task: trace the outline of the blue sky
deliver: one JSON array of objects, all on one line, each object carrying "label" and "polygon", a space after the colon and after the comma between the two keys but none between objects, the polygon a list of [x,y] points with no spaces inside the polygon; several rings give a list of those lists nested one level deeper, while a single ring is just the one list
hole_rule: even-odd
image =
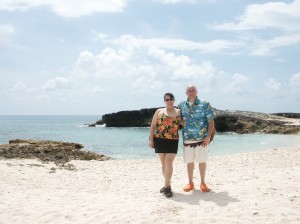
[{"label": "blue sky", "polygon": [[300,0],[290,1],[197,0],[56,0],[5,0],[0,2],[0,115],[98,115],[125,110],[130,110],[163,106],[163,93],[168,92],[174,93],[177,103],[186,98],[185,89],[188,84],[195,84],[198,88],[198,96],[209,101],[214,108],[225,110],[244,110],[271,113],[276,112],[300,112]]}]

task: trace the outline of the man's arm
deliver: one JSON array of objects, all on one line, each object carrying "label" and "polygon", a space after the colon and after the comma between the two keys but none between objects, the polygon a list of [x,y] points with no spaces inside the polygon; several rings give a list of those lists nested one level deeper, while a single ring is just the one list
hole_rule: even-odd
[{"label": "man's arm", "polygon": [[210,119],[209,121],[208,130],[208,136],[206,137],[209,137],[210,140],[212,133],[213,132],[215,128],[214,119]]},{"label": "man's arm", "polygon": [[210,143],[210,139],[213,131],[215,128],[214,119],[210,119],[209,121],[208,128],[208,133],[207,138],[206,136],[203,140],[203,144],[202,144],[204,147],[208,145]]}]

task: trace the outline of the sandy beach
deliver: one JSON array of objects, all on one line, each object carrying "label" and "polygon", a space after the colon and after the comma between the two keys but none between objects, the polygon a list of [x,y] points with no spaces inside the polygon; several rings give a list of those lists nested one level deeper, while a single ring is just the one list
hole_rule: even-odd
[{"label": "sandy beach", "polygon": [[194,174],[197,189],[187,193],[182,191],[183,186],[187,183],[187,177],[185,165],[179,155],[175,160],[172,187],[175,197],[165,198],[158,190],[164,185],[160,170],[160,164],[158,159],[142,160],[78,161],[71,161],[77,170],[58,169],[54,163],[43,163],[37,160],[19,159],[0,159],[0,223],[6,224],[11,223],[88,223],[187,223],[289,223],[300,223],[300,146],[275,150],[211,157],[209,161],[206,180],[213,191],[209,193],[202,193],[199,189],[199,173],[197,169]]}]

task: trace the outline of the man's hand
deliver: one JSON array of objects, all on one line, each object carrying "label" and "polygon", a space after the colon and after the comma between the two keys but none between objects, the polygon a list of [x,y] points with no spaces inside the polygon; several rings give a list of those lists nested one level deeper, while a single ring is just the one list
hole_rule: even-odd
[{"label": "man's hand", "polygon": [[210,141],[210,136],[208,136],[204,138],[203,141],[202,146],[204,147],[208,146],[208,145]]}]

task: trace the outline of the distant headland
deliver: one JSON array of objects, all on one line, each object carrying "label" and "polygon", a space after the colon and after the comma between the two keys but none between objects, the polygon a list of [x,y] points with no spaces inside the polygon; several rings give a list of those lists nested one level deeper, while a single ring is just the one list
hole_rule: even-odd
[{"label": "distant headland", "polygon": [[[254,133],[261,133],[284,134],[296,134],[300,133],[300,113],[277,113],[271,114],[256,112],[245,111],[241,111],[235,110],[236,111],[222,110],[214,109],[216,113],[217,117],[215,119],[215,125],[218,132],[233,132],[241,134]],[[147,108],[139,110],[121,111],[115,113],[111,113],[103,115],[101,120],[89,125],[90,127],[94,127],[97,125],[104,125],[104,123],[106,127],[148,127],[150,126],[153,115],[158,108]]]}]

